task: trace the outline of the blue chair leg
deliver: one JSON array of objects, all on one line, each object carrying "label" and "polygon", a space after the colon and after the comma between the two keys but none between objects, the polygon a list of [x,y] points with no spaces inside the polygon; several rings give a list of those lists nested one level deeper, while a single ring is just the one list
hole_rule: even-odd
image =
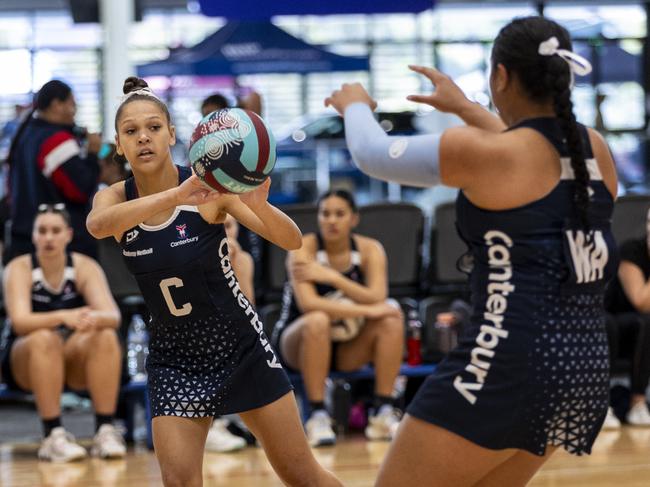
[{"label": "blue chair leg", "polygon": [[125,438],[126,442],[132,442],[134,439],[135,407],[138,401],[137,395],[131,392],[127,392],[124,397],[125,405],[125,419],[124,417],[126,431]]},{"label": "blue chair leg", "polygon": [[152,418],[149,397],[148,388],[145,388],[144,397],[144,406],[145,418],[147,434],[147,446],[150,450],[154,448],[153,442],[152,423]]}]

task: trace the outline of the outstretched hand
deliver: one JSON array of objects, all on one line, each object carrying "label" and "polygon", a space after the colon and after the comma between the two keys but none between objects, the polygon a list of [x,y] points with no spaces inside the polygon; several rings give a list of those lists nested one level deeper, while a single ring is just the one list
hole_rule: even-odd
[{"label": "outstretched hand", "polygon": [[240,200],[246,205],[250,208],[257,208],[264,205],[267,201],[271,184],[271,178],[267,176],[267,179],[263,183],[253,190],[239,195]]},{"label": "outstretched hand", "polygon": [[415,72],[423,75],[430,80],[434,87],[434,91],[429,95],[409,95],[406,99],[419,103],[423,103],[431,106],[442,112],[451,113],[458,113],[469,101],[461,89],[454,82],[450,77],[434,68],[411,65],[408,68]]},{"label": "outstretched hand", "polygon": [[178,205],[183,205],[196,206],[205,204],[216,200],[223,195],[222,194],[206,185],[194,174],[193,174],[176,188],[178,201]]},{"label": "outstretched hand", "polygon": [[370,97],[370,96],[363,86],[359,83],[348,84],[344,83],[340,89],[335,91],[327,98],[324,101],[325,106],[331,106],[336,109],[339,114],[343,115],[348,105],[359,102],[368,104],[373,111],[376,109],[377,105],[376,101]]}]

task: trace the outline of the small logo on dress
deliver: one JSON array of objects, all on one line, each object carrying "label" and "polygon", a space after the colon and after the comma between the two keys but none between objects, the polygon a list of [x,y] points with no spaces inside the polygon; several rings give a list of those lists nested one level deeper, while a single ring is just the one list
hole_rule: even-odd
[{"label": "small logo on dress", "polygon": [[176,225],[176,228],[178,232],[178,238],[183,239],[187,237],[186,230],[187,225],[185,224],[181,224],[183,225]]},{"label": "small logo on dress", "polygon": [[137,229],[135,229],[126,233],[126,243],[128,244],[135,240],[138,237],[139,233]]}]

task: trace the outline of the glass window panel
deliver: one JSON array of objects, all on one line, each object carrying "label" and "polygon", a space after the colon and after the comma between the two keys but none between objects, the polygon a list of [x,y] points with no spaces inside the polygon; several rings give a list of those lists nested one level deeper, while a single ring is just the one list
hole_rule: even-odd
[{"label": "glass window panel", "polygon": [[26,49],[19,49],[15,50],[0,50],[0,66],[11,66],[11,71],[9,75],[0,76],[0,93],[3,97],[13,94],[26,93],[30,91],[31,85],[31,53]]},{"label": "glass window panel", "polygon": [[435,23],[436,15],[436,9],[431,9],[421,13],[417,15],[417,27],[418,39],[422,40],[431,41],[435,39],[436,35]]},{"label": "glass window panel", "polygon": [[365,40],[367,36],[367,25],[366,16],[358,15],[333,15],[320,17],[316,16],[291,17],[285,16],[274,17],[273,20],[276,24],[289,32],[293,35],[313,44],[330,44],[332,43]]},{"label": "glass window panel", "polygon": [[94,23],[85,23],[75,24],[70,14],[66,13],[40,13],[35,16],[34,33],[34,38],[33,40],[35,47],[78,47],[82,48],[95,47],[100,47],[102,33],[100,24]]},{"label": "glass window panel", "polygon": [[421,59],[418,53],[418,45],[409,43],[403,44],[376,44],[371,53],[372,85],[373,96],[377,99],[381,110],[388,111],[399,111],[413,109],[413,103],[405,99],[406,96],[419,91],[421,81],[417,75],[409,70],[407,65],[418,63]]},{"label": "glass window panel", "polygon": [[130,61],[134,66],[160,60],[165,59],[169,56],[169,49],[162,47],[156,48],[155,46],[150,48],[130,48],[128,53]]},{"label": "glass window panel", "polygon": [[0,48],[13,48],[28,47],[31,41],[32,29],[32,25],[30,17],[25,14],[19,14],[3,13],[0,17]]},{"label": "glass window panel", "polygon": [[346,72],[342,73],[315,73],[307,76],[307,114],[314,114],[321,113],[326,110],[323,103],[324,99],[330,95],[334,90],[339,89],[343,83],[349,83],[360,82],[367,87],[369,77],[367,72]]},{"label": "glass window panel", "polygon": [[583,124],[591,127],[595,126],[596,120],[596,108],[595,104],[596,98],[594,88],[590,85],[576,85],[572,92],[572,99],[574,106],[574,113],[578,121]]},{"label": "glass window panel", "polygon": [[641,85],[631,82],[629,83],[605,84],[599,85],[599,92],[604,98],[601,107],[602,116],[605,129],[612,130],[639,129],[643,127],[645,114],[644,111],[644,93]]},{"label": "glass window panel", "polygon": [[169,21],[169,15],[157,12],[144,14],[142,21],[133,24],[131,28],[129,43],[131,47],[170,47],[170,37],[168,31],[167,25]]},{"label": "glass window panel", "polygon": [[417,16],[413,14],[389,14],[385,15],[377,15],[371,16],[368,28],[369,30],[371,39],[378,41],[389,40],[401,40],[405,41],[412,40],[416,40],[418,35],[417,20]]},{"label": "glass window panel", "polygon": [[557,21],[569,30],[573,38],[596,38],[602,36],[608,38],[633,37],[643,37],[646,31],[645,23],[646,15],[643,7],[639,5],[629,5],[609,6],[587,5],[572,6],[562,5],[549,5],[545,10],[545,15]]},{"label": "glass window panel", "polygon": [[617,6],[598,6],[599,15],[608,23],[612,30],[612,33],[617,32],[619,37],[644,37],[646,34],[646,13],[643,5],[621,5]]},{"label": "glass window panel", "polygon": [[456,43],[452,44],[439,44],[436,50],[437,58],[436,67],[454,79],[470,99],[485,103],[488,91],[488,65],[489,47],[479,43]]},{"label": "glass window panel", "polygon": [[[645,183],[647,185],[648,180],[646,161],[646,156],[648,148],[648,142],[642,135],[631,133],[625,133],[621,134],[610,134],[606,135],[606,139],[611,150],[616,164],[617,172],[619,176],[620,182],[626,186],[631,186]],[[647,192],[647,186],[644,191]]]},{"label": "glass window panel", "polygon": [[225,19],[192,14],[180,11],[170,16],[170,21],[167,26],[169,33],[169,40],[172,46],[191,46],[196,44],[222,27],[226,23]]},{"label": "glass window panel", "polygon": [[491,40],[495,38],[499,30],[515,17],[533,15],[537,13],[530,3],[523,3],[506,6],[491,5],[487,7],[479,4],[461,5],[455,5],[447,4],[441,5],[434,10],[433,28],[436,39],[447,40]]},{"label": "glass window panel", "polygon": [[251,75],[238,77],[240,86],[253,88],[263,96],[263,116],[273,130],[286,124],[303,114],[302,91],[303,84],[301,75],[295,74],[269,74],[265,75]]}]

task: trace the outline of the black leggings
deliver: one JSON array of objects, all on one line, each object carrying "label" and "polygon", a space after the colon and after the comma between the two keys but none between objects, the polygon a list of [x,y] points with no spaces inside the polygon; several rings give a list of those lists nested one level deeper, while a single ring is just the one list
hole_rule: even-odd
[{"label": "black leggings", "polygon": [[631,360],[630,374],[631,378],[631,393],[645,395],[646,389],[650,380],[650,315],[637,313],[622,313],[613,315],[607,314],[607,330],[610,349],[610,358],[612,363],[621,358]]}]

